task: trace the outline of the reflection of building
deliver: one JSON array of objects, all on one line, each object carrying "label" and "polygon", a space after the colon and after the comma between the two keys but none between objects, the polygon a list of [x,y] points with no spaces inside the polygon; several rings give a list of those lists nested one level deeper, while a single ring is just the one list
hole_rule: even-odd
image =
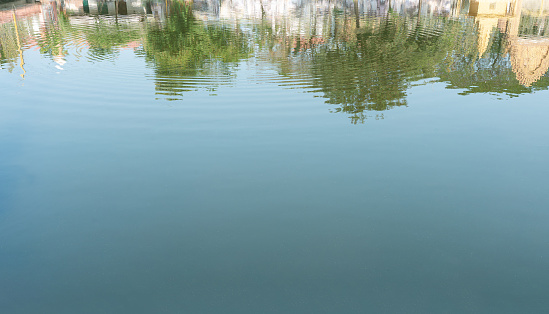
[{"label": "reflection of building", "polygon": [[316,24],[320,31],[316,18],[321,15],[327,16],[337,13],[365,15],[383,17],[390,13],[395,13],[408,16],[421,14],[428,15],[441,15],[448,16],[456,7],[460,0],[336,0],[271,0],[267,1],[261,0],[193,0],[194,13],[204,14],[229,20],[248,19],[265,19],[272,22],[284,22],[288,27],[303,33],[312,24]]},{"label": "reflection of building", "polygon": [[64,6],[67,11],[74,14],[112,15],[146,14],[143,1],[137,0],[119,0],[115,1],[111,0],[64,0]]},{"label": "reflection of building", "polygon": [[495,16],[497,17],[502,16],[506,16],[511,12],[510,7],[514,4],[512,3],[517,1],[497,0],[487,0],[489,1],[481,0],[471,0],[469,8],[469,14],[473,16]]},{"label": "reflection of building", "polygon": [[507,24],[506,20],[509,19],[520,17],[521,0],[471,0],[469,8],[469,15],[474,16],[478,27],[478,45],[479,55],[483,55],[488,46],[493,29],[499,25]]},{"label": "reflection of building", "polygon": [[512,67],[520,83],[525,86],[529,86],[541,78],[546,73],[549,68],[549,39],[538,40],[534,39],[516,38],[512,38],[510,41],[510,51]]},{"label": "reflection of building", "polygon": [[11,10],[4,10],[0,11],[0,24],[8,23],[13,22],[13,12],[15,12],[17,18],[25,18],[34,16],[42,12],[42,8],[40,4],[31,4],[27,5],[21,6]]},{"label": "reflection of building", "polygon": [[409,13],[415,14],[418,10],[424,13],[444,15],[451,13],[455,0],[340,0],[336,1],[330,0],[271,0],[267,1],[257,0],[193,0],[195,7],[199,11],[208,12],[226,18],[266,18],[272,20],[285,16],[295,15],[300,16],[307,15],[313,12],[322,12],[326,13],[334,10],[341,11],[352,11],[357,10],[361,13],[371,14],[380,16],[385,15],[389,12],[395,12],[400,14]]},{"label": "reflection of building", "polygon": [[469,15],[474,16],[478,26],[478,46],[479,54],[483,55],[487,48],[489,43],[492,31],[496,27],[507,36],[507,49],[510,55],[513,72],[515,72],[517,80],[524,86],[529,86],[546,73],[549,68],[549,38],[537,36],[521,36],[519,29],[522,15],[546,16],[549,11],[549,2],[528,0],[472,0],[469,9]]},{"label": "reflection of building", "polygon": [[86,14],[97,15],[121,15],[142,14],[151,13],[146,8],[146,3],[152,1],[138,0],[57,0],[61,5],[64,11],[72,15],[82,15]]}]

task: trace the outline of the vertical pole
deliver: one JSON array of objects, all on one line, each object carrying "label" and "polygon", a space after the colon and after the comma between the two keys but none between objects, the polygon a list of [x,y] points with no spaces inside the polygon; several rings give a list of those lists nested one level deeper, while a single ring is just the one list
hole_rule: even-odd
[{"label": "vertical pole", "polygon": [[460,11],[461,13],[462,0],[457,0],[455,3],[453,15],[454,16],[456,17],[459,16]]},{"label": "vertical pole", "polygon": [[359,9],[358,6],[358,0],[354,0],[354,7],[356,18],[356,28],[359,29],[360,27]]},{"label": "vertical pole", "polygon": [[21,48],[20,39],[18,31],[17,21],[16,20],[15,9],[14,7],[13,14],[13,18],[15,26],[16,36],[18,48],[18,50],[20,57],[20,66],[23,71],[24,72],[20,75],[24,80],[26,72],[23,66],[24,66],[23,52]]},{"label": "vertical pole", "polygon": [[419,25],[421,20],[422,2],[422,0],[419,0],[418,11],[418,20],[417,24]]}]

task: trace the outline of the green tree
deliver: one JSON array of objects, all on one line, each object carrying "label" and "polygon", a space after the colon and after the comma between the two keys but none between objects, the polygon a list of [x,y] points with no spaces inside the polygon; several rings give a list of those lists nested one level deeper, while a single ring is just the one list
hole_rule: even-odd
[{"label": "green tree", "polygon": [[[237,27],[233,28],[219,24],[207,24],[194,18],[191,6],[180,2],[171,2],[168,9],[169,13],[164,23],[151,24],[147,26],[143,48],[146,59],[154,65],[157,77],[156,86],[158,94],[166,95],[173,99],[177,99],[182,92],[199,88],[196,84],[184,79],[200,75],[209,77],[214,76],[230,77],[237,62],[250,56],[251,50],[248,37]],[[206,88],[214,90],[224,79],[209,81]]]},{"label": "green tree", "polygon": [[426,22],[408,19],[394,14],[390,15],[377,21],[372,19],[372,25],[366,25],[356,36],[356,41],[342,43],[333,48],[325,49],[313,54],[312,81],[315,88],[322,91],[328,103],[340,106],[333,111],[350,114],[353,123],[364,122],[366,111],[383,111],[398,106],[406,106],[406,92],[412,82],[422,79],[436,77],[439,66],[458,44],[455,35],[459,32],[461,25],[454,21],[440,18],[430,25]]}]

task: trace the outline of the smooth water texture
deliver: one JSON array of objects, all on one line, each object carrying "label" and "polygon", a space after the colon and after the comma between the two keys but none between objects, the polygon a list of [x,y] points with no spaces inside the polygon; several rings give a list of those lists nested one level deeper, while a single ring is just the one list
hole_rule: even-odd
[{"label": "smooth water texture", "polygon": [[549,130],[549,2],[529,0],[515,1],[399,1],[274,1],[85,1],[0,4],[0,313],[545,313],[549,307],[549,200],[548,188]]}]

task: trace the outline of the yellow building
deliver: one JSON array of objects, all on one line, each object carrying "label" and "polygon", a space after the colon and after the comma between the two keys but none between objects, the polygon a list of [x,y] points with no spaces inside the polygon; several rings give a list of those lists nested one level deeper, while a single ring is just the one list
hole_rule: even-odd
[{"label": "yellow building", "polygon": [[469,8],[469,15],[474,16],[492,17],[491,16],[495,17],[508,16],[511,3],[511,1],[505,0],[471,0]]},{"label": "yellow building", "polygon": [[549,38],[545,37],[531,37],[525,38],[519,37],[519,31],[520,19],[523,14],[541,16],[546,16],[549,11],[545,9],[547,5],[543,0],[534,2],[527,0],[471,0],[469,10],[469,15],[475,17],[478,29],[478,47],[479,55],[482,56],[487,49],[492,31],[496,27],[507,36],[507,50],[510,56],[513,71],[516,75],[517,80],[524,86],[530,86],[544,75],[549,68]]}]

